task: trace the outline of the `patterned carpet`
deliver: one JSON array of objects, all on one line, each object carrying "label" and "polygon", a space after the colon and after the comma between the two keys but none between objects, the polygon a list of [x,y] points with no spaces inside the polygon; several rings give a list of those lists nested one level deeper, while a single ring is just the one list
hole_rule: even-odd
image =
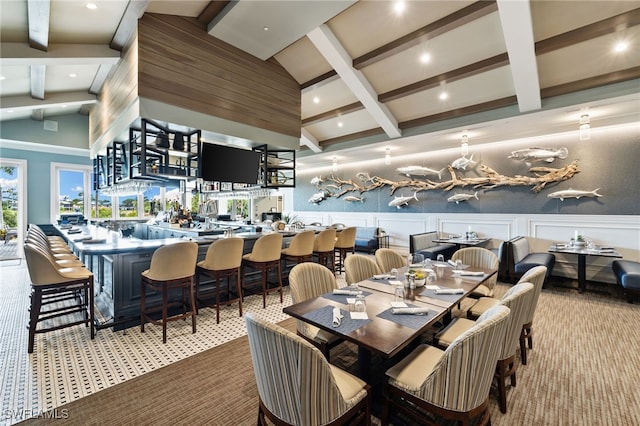
[{"label": "patterned carpet", "polygon": [[[26,306],[28,299],[28,277],[24,267],[1,267],[0,332],[0,371],[3,375],[1,424],[11,424],[51,409],[49,416],[65,417],[68,424],[152,424],[178,424],[190,419],[190,424],[241,425],[256,424],[256,392],[251,370],[247,365],[247,349],[243,323],[234,305],[223,309],[221,325],[215,325],[215,313],[205,308],[198,317],[198,332],[192,336],[188,323],[177,322],[170,325],[167,344],[162,346],[160,328],[151,327],[142,335],[136,327],[124,332],[99,331],[95,341],[90,341],[86,328],[77,327],[37,336],[35,354],[26,354]],[[491,397],[492,423],[498,425],[640,425],[640,330],[640,304],[627,304],[616,290],[578,294],[574,288],[552,286],[541,294],[534,326],[534,350],[529,352],[529,364],[519,368],[517,387],[508,387],[508,414],[500,414],[495,395]],[[268,309],[262,309],[260,296],[247,298],[246,309],[275,322],[286,319],[276,295],[268,297]],[[346,368],[353,366],[354,351],[347,348],[336,355],[334,362]],[[498,296],[510,287],[505,284],[498,284]],[[159,405],[158,398],[163,396],[168,402]],[[284,322],[293,328],[293,320]],[[38,424],[50,423],[40,418]],[[291,301],[287,294],[285,305]]]}]

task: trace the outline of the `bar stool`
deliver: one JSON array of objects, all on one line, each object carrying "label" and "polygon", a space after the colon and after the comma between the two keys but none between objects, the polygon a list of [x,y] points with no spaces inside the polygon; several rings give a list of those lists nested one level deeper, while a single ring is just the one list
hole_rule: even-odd
[{"label": "bar stool", "polygon": [[284,266],[285,273],[284,275],[288,277],[288,266],[287,261],[293,262],[296,264],[305,262],[309,262],[313,260],[313,251],[315,232],[311,230],[308,230],[297,233],[291,241],[289,247],[281,250],[281,256]]},{"label": "bar stool", "polygon": [[[40,248],[27,242],[24,246],[25,257],[31,281],[31,296],[28,345],[28,353],[32,353],[34,348],[35,334],[56,330],[76,325],[84,324],[90,328],[90,338],[94,339],[95,335],[94,312],[94,277],[91,271],[82,267],[63,268],[58,266],[50,255]],[[70,317],[70,321],[37,329],[38,323],[58,317]],[[43,311],[42,308],[47,305],[54,305],[51,309]],[[82,314],[82,319],[78,319],[78,314]],[[65,303],[72,300],[73,304]]]},{"label": "bar stool", "polygon": [[[141,322],[141,332],[144,332],[145,322],[149,322],[158,325],[162,325],[163,343],[166,343],[166,332],[167,322],[192,317],[192,333],[196,333],[196,317],[195,313],[196,307],[194,292],[194,277],[197,258],[198,246],[195,242],[184,241],[159,247],[153,254],[149,268],[141,273],[141,295],[140,300]],[[162,303],[160,309],[156,307],[147,310],[146,297],[147,288],[160,292],[162,297]],[[182,289],[182,301],[169,303],[169,289]],[[175,305],[181,305],[183,310],[182,314],[168,317],[168,308]],[[189,292],[190,311],[185,311],[185,291]],[[149,315],[160,310],[162,319],[156,320]]]},{"label": "bar stool", "polygon": [[336,265],[337,263],[337,269],[336,269],[338,273],[344,271],[344,260],[349,252],[354,254],[355,250],[356,227],[349,227],[344,229],[339,233],[337,234],[337,238],[335,244],[335,253],[337,256]]},{"label": "bar stool", "polygon": [[[239,316],[243,316],[242,309],[242,289],[240,277],[240,271],[244,241],[242,238],[226,238],[218,240],[209,246],[204,260],[197,263],[195,279],[196,287],[196,297],[198,304],[208,307],[215,307],[216,311],[216,322],[219,323],[220,311],[220,305],[228,305],[239,302]],[[207,303],[204,298],[202,289],[200,287],[200,275],[202,274],[213,279],[215,288],[215,304]],[[220,302],[220,288],[223,278],[227,278],[227,301]],[[232,299],[230,289],[230,283],[233,277],[236,283],[236,297]],[[195,313],[198,313],[198,306]]]},{"label": "bar stool", "polygon": [[[282,234],[276,233],[263,235],[258,238],[253,247],[252,252],[244,255],[242,264],[243,272],[243,288],[246,284],[244,268],[248,266],[261,271],[261,282],[262,288],[263,308],[266,308],[266,295],[277,290],[280,294],[280,302],[283,302],[282,288],[281,265],[280,261],[283,237]],[[267,280],[269,271],[275,268],[278,281],[277,287],[269,288]]]},{"label": "bar stool", "polygon": [[336,239],[336,234],[337,232],[335,228],[331,228],[322,231],[315,236],[313,251],[314,258],[317,258],[317,263],[325,266],[332,271],[335,271],[334,254]]}]

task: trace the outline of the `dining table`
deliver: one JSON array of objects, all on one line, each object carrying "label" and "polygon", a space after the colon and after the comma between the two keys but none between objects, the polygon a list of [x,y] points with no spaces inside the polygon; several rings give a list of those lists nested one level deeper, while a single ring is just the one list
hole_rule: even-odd
[{"label": "dining table", "polygon": [[[404,272],[411,267],[399,268],[397,278],[386,274],[368,278],[337,291],[351,294],[339,294],[329,293],[285,307],[282,311],[297,319],[308,323],[335,335],[341,339],[354,343],[358,349],[358,375],[368,382],[371,376],[371,354],[377,354],[387,361],[419,342],[422,334],[438,321],[445,322],[450,317],[452,309],[465,297],[498,271],[489,269],[461,266],[465,269],[455,270],[448,262],[432,262],[431,267],[436,277],[434,282],[413,288],[404,285]],[[403,288],[404,304],[409,308],[419,308],[420,314],[398,314],[394,292],[397,287]],[[354,305],[355,292],[362,294],[365,299],[366,312],[355,312]],[[338,324],[334,323],[334,310],[337,306],[342,317]],[[446,292],[456,292],[453,294],[440,294]],[[411,265],[417,269],[421,265]]]},{"label": "dining table", "polygon": [[588,246],[586,243],[577,245],[574,243],[566,243],[556,242],[549,247],[548,252],[575,255],[578,257],[577,273],[578,285],[578,289],[579,293],[584,293],[586,290],[586,262],[587,256],[617,258],[622,258],[622,256],[615,247],[598,245]]},{"label": "dining table", "polygon": [[451,236],[447,237],[438,238],[433,240],[434,243],[443,244],[456,244],[456,251],[463,247],[471,247],[482,246],[488,243],[492,239],[481,237],[470,237],[468,238],[464,236]]}]

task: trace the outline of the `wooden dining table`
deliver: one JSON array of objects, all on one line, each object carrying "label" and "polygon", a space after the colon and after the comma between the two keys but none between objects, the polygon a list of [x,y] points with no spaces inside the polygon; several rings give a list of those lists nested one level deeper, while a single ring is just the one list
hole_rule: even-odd
[{"label": "wooden dining table", "polygon": [[[330,293],[285,307],[283,311],[293,317],[313,325],[357,345],[358,349],[358,374],[365,380],[370,380],[371,354],[379,354],[386,362],[414,344],[420,342],[421,335],[438,321],[446,322],[452,309],[465,297],[498,271],[481,268],[469,267],[464,271],[477,273],[482,272],[482,276],[460,276],[454,273],[452,267],[446,263],[433,262],[432,267],[438,273],[434,284],[442,289],[462,289],[462,293],[449,295],[438,294],[427,286],[417,287],[413,289],[404,287],[404,301],[409,307],[428,308],[428,313],[421,315],[393,314],[391,304],[394,299],[394,289],[399,285],[394,283],[404,279],[406,267],[399,270],[398,279],[376,279],[372,277],[357,283],[357,289],[353,285],[348,288],[361,292],[365,297],[367,319],[353,319],[347,299],[355,297],[351,295],[338,295]],[[334,306],[339,308],[343,316],[340,326],[336,327],[332,324]]]}]

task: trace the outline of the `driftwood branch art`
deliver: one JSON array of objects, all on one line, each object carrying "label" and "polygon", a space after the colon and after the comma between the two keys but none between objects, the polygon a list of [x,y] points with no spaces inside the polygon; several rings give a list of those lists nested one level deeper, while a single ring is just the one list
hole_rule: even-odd
[{"label": "driftwood branch art", "polygon": [[357,182],[352,179],[345,180],[332,175],[320,182],[330,182],[324,185],[317,184],[318,189],[323,190],[326,196],[339,198],[348,193],[361,193],[389,186],[392,196],[399,188],[409,188],[415,191],[440,190],[449,191],[457,187],[470,187],[474,189],[492,189],[505,186],[532,186],[531,190],[538,193],[549,184],[567,180],[571,178],[580,171],[576,161],[562,168],[539,167],[532,167],[528,170],[535,176],[524,176],[520,175],[510,176],[502,175],[487,165],[481,165],[480,169],[483,176],[473,177],[459,177],[453,167],[448,167],[451,178],[445,181],[434,181],[429,179],[419,180],[414,179],[399,181],[394,181],[376,176],[371,176],[363,171],[355,175],[362,182]]}]

